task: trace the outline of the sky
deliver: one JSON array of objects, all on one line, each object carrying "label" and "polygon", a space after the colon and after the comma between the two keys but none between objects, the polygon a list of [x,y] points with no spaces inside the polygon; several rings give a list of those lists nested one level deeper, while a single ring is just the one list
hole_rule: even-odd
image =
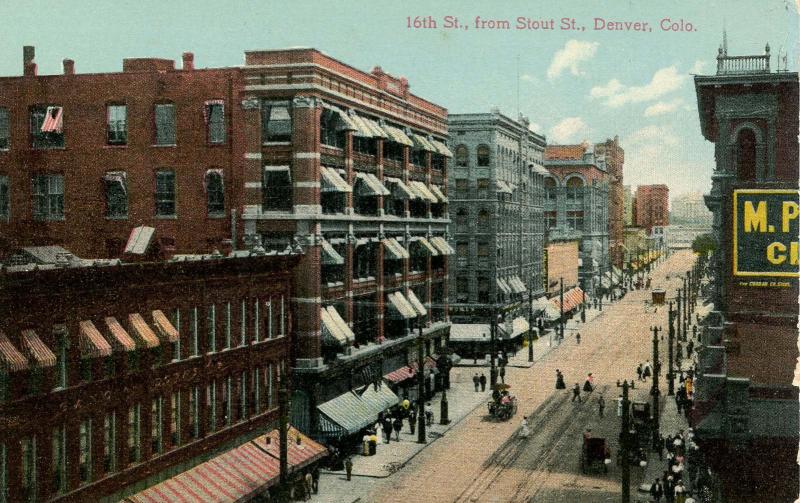
[{"label": "sky", "polygon": [[[22,74],[22,45],[34,45],[40,74],[60,73],[62,58],[75,59],[77,73],[120,71],[124,57],[164,57],[180,61],[182,51],[194,51],[196,67],[234,66],[243,64],[244,50],[311,46],[366,72],[378,64],[390,74],[407,77],[413,93],[445,107],[452,113],[486,112],[496,107],[508,116],[527,115],[535,131],[545,135],[549,143],[599,142],[618,135],[625,151],[624,184],[667,183],[673,196],[690,191],[708,192],[714,163],[713,146],[701,136],[692,74],[713,74],[724,28],[729,55],[760,55],[769,42],[774,69],[779,51],[786,54],[790,72],[798,69],[798,0],[673,0],[669,2],[605,0],[451,1],[279,1],[127,0],[108,2],[83,0],[0,2],[0,19],[4,19],[4,43],[0,49],[0,76]],[[553,29],[517,29],[519,16],[530,20],[529,25]],[[458,27],[447,26],[446,16],[458,19]],[[608,26],[627,26],[629,30],[608,30]],[[638,32],[636,22],[649,24]],[[424,27],[413,28],[416,17]],[[508,21],[509,30],[497,22]]]}]

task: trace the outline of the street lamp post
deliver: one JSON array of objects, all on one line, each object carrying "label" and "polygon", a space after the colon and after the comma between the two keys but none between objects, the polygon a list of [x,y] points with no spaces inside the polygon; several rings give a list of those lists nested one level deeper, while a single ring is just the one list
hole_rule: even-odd
[{"label": "street lamp post", "polygon": [[669,319],[668,335],[668,372],[667,376],[668,382],[668,396],[674,396],[674,379],[673,356],[673,349],[675,332],[673,304],[670,300],[669,304],[668,321]]},{"label": "street lamp post", "polygon": [[[630,503],[630,464],[629,457],[630,441],[629,392],[629,385],[626,380],[621,384],[617,380],[617,387],[622,387],[622,420],[620,438],[620,443],[622,470],[622,503]],[[634,388],[633,380],[631,381],[630,388]]]},{"label": "street lamp post", "polygon": [[653,398],[653,417],[654,429],[653,438],[657,439],[659,435],[659,425],[660,421],[659,414],[659,398],[660,392],[658,383],[661,365],[659,359],[658,338],[658,334],[662,329],[657,326],[652,326],[651,330],[653,333],[653,359],[654,363],[653,382],[651,390],[651,394]]},{"label": "street lamp post", "polygon": [[533,308],[532,304],[533,288],[532,286],[533,282],[529,282],[528,295],[528,302],[529,306],[528,315],[528,323],[529,327],[528,334],[528,362],[534,362],[533,347],[533,341],[532,337],[533,331]]},{"label": "street lamp post", "polygon": [[424,389],[424,365],[423,342],[423,330],[421,318],[417,318],[418,328],[417,353],[417,381],[418,391],[417,395],[418,409],[418,437],[417,442],[423,444],[427,443],[426,436],[426,431]]},{"label": "street lamp post", "polygon": [[563,306],[564,294],[563,277],[560,277],[560,339],[563,340],[565,333],[565,328],[564,311]]},{"label": "street lamp post", "polygon": [[682,293],[681,288],[677,288],[676,311],[676,318],[677,330],[676,334],[677,336],[677,340],[681,340],[681,329],[682,325],[681,321],[682,317]]},{"label": "street lamp post", "polygon": [[495,363],[495,343],[497,332],[497,325],[499,316],[496,306],[493,311],[491,327],[490,328],[490,384],[493,390],[497,382],[497,371]]},{"label": "street lamp post", "polygon": [[687,278],[685,275],[683,278],[683,300],[684,304],[683,308],[682,331],[682,336],[681,340],[685,342],[686,341],[687,323],[689,315],[688,306],[689,291],[687,287]]}]

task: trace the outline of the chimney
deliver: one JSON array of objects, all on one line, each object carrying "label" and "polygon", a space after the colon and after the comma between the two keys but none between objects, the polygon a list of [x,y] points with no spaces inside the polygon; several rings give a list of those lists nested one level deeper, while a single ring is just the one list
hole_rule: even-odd
[{"label": "chimney", "polygon": [[35,46],[23,46],[23,76],[36,76],[37,72],[37,67],[34,61],[35,57]]},{"label": "chimney", "polygon": [[62,61],[63,67],[63,74],[66,75],[73,75],[75,74],[75,70],[74,66],[75,64],[74,60],[70,59],[65,59]]},{"label": "chimney", "polygon": [[182,56],[183,62],[182,70],[189,71],[194,70],[194,54],[191,52],[184,52]]}]

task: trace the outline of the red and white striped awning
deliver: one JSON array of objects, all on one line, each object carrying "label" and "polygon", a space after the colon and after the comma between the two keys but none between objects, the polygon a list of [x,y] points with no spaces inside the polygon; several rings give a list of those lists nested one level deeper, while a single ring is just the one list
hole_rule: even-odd
[{"label": "red and white striped awning", "polygon": [[92,321],[87,320],[79,322],[79,340],[81,356],[82,359],[102,357],[106,357],[111,355],[112,349],[110,345],[103,337]]},{"label": "red and white striped awning", "polygon": [[410,378],[414,377],[415,373],[413,369],[408,366],[404,366],[396,370],[385,375],[384,378],[394,383],[398,383]]},{"label": "red and white striped awning", "polygon": [[[123,500],[130,503],[161,503],[167,501],[178,501],[184,503],[208,503],[239,502],[247,501],[264,492],[279,481],[280,473],[279,461],[280,457],[279,431],[273,430],[272,432],[215,457],[188,470]],[[324,457],[327,453],[326,448],[290,427],[288,434],[288,444],[287,449],[290,474]],[[296,443],[299,436],[300,444]]]},{"label": "red and white striped awning", "polygon": [[131,332],[138,344],[139,348],[143,348],[147,349],[157,347],[159,344],[159,340],[151,328],[147,324],[143,317],[138,313],[134,313],[129,315],[128,319]]},{"label": "red and white striped awning", "polygon": [[41,340],[33,330],[22,330],[22,336],[23,348],[29,359],[35,362],[36,366],[43,368],[55,366],[56,362],[56,356]]},{"label": "red and white striped awning", "polygon": [[44,120],[40,129],[41,132],[62,133],[63,129],[63,107],[51,106],[46,109]]},{"label": "red and white striped awning", "polygon": [[162,341],[172,343],[177,342],[179,338],[179,333],[166,316],[161,310],[154,310],[152,314],[154,325],[158,334]]},{"label": "red and white striped awning", "polygon": [[[578,307],[583,301],[584,293],[580,287],[576,287],[564,292],[564,305],[563,312],[567,313]],[[549,300],[557,310],[560,310],[560,295],[558,295]]]},{"label": "red and white striped awning", "polygon": [[134,351],[136,347],[135,343],[116,318],[112,317],[107,317],[104,319],[110,335],[110,340],[115,350],[128,351]]},{"label": "red and white striped awning", "polygon": [[22,371],[28,369],[28,362],[24,355],[19,351],[2,331],[0,331],[0,368],[2,368],[9,373]]}]

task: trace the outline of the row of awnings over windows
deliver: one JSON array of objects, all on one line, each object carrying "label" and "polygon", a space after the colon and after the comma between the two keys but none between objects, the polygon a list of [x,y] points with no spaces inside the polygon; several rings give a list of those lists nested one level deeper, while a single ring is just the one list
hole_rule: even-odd
[{"label": "row of awnings over windows", "polygon": [[351,130],[355,136],[366,138],[380,138],[395,142],[402,145],[442,155],[448,157],[453,157],[452,153],[443,141],[436,139],[431,136],[414,132],[410,129],[393,126],[381,120],[377,121],[357,113],[353,110],[345,111],[334,105],[323,102],[323,107],[338,116],[338,130]]},{"label": "row of awnings over windows", "polygon": [[[179,333],[162,311],[156,310],[151,312],[153,328],[140,313],[133,313],[128,316],[127,331],[116,317],[106,317],[102,326],[104,334],[90,319],[79,322],[79,346],[81,359],[108,357],[115,351],[124,352],[157,347],[162,343],[173,343],[179,340]],[[31,367],[45,368],[55,366],[57,359],[52,350],[45,344],[33,329],[22,330],[20,337],[21,352],[5,333],[0,330],[0,367],[9,373],[23,371]]]},{"label": "row of awnings over windows", "polygon": [[518,188],[516,184],[511,183],[500,180],[496,180],[496,192],[499,193],[511,194]]},{"label": "row of awnings over windows", "polygon": [[524,293],[527,292],[527,287],[517,274],[506,278],[497,278],[496,282],[497,286],[503,294],[507,295]]},{"label": "row of awnings over windows", "polygon": [[[583,303],[585,295],[583,291],[580,287],[575,287],[563,293],[563,300],[564,298],[563,312],[567,313],[575,309]],[[545,316],[550,320],[559,319],[561,314],[560,295],[557,295],[549,300],[549,304],[545,310]]]},{"label": "row of awnings over windows", "polygon": [[[431,256],[448,255],[452,255],[456,252],[442,236],[435,236],[428,239],[421,236],[410,237],[410,243],[418,243],[423,251]],[[401,244],[397,238],[391,237],[380,240],[384,247],[384,259],[395,260],[410,259],[410,254],[408,249]],[[322,265],[344,265],[345,261],[343,256],[339,253],[329,241],[322,239],[321,243],[322,257]],[[371,240],[365,239],[358,239],[355,246],[359,246],[367,244]]]},{"label": "row of awnings over windows", "polygon": [[[400,199],[419,200],[434,203],[447,203],[448,199],[441,187],[434,185],[428,186],[424,183],[419,181],[411,181],[405,182],[398,178],[386,177],[383,183],[375,174],[363,172],[356,172],[357,186],[357,196],[386,196],[391,195],[396,198]],[[351,193],[353,189],[344,178],[345,170],[325,166],[321,166],[321,192],[334,192]],[[273,171],[275,166],[269,166]],[[288,171],[288,166],[282,168]],[[384,182],[389,185],[391,189],[386,186]]]}]

